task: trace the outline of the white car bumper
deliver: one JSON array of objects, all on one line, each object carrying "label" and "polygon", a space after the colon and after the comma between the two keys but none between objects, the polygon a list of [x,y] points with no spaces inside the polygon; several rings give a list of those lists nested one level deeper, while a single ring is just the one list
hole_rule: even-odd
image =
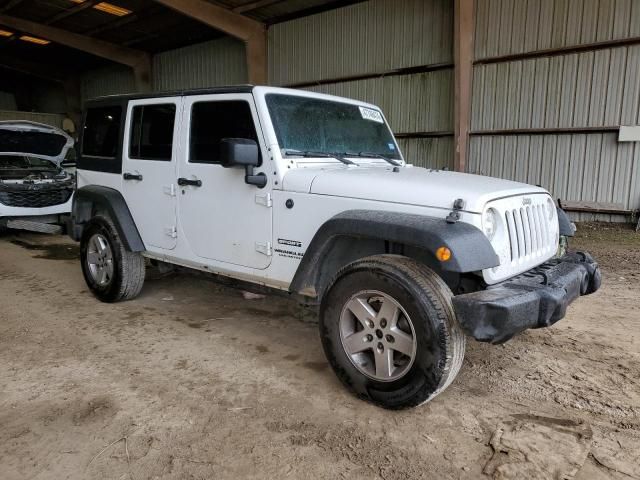
[{"label": "white car bumper", "polygon": [[61,204],[37,208],[21,207],[14,207],[5,205],[0,202],[0,218],[27,217],[43,217],[53,215],[69,214],[71,212],[73,196],[72,195],[67,202]]}]

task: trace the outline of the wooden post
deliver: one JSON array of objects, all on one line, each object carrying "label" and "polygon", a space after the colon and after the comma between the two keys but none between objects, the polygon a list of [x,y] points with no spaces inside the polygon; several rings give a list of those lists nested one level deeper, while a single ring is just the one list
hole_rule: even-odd
[{"label": "wooden post", "polygon": [[247,60],[247,65],[248,79],[249,83],[256,85],[266,85],[268,82],[267,46],[266,31],[250,38],[245,44]]},{"label": "wooden post", "polygon": [[455,0],[454,5],[454,61],[455,65],[454,122],[454,136],[455,146],[454,169],[461,172],[465,172],[467,167],[471,113],[474,43],[474,0]]}]

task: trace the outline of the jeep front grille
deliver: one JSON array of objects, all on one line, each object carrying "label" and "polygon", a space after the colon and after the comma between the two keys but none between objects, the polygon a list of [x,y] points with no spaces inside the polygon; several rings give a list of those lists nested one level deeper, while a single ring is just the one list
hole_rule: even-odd
[{"label": "jeep front grille", "polygon": [[548,222],[544,204],[533,204],[514,209],[506,210],[505,217],[510,244],[511,254],[511,260],[515,261],[543,255],[555,246],[555,238],[551,238],[548,226]]},{"label": "jeep front grille", "polygon": [[15,207],[38,208],[58,205],[66,203],[73,193],[73,188],[68,185],[39,185],[34,188],[15,188],[18,186],[4,186],[0,187],[0,203],[7,206]]}]

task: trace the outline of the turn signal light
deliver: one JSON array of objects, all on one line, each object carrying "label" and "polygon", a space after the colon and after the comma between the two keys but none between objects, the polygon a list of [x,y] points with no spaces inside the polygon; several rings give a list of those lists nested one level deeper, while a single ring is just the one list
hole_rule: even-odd
[{"label": "turn signal light", "polygon": [[439,247],[436,251],[436,257],[439,261],[444,262],[445,262],[451,259],[452,255],[452,253],[450,249],[446,247]]}]

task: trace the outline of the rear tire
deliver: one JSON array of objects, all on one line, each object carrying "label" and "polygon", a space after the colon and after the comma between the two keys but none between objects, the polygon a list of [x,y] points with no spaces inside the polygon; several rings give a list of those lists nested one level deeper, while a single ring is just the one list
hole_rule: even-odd
[{"label": "rear tire", "polygon": [[451,302],[452,293],[442,279],[426,266],[406,257],[391,255],[379,255],[358,260],[343,268],[338,274],[322,300],[320,311],[320,334],[325,353],[338,378],[359,397],[388,409],[400,409],[419,405],[432,399],[450,385],[460,369],[463,361],[466,339],[457,321]]},{"label": "rear tire", "polygon": [[95,296],[101,301],[109,303],[123,301],[135,298],[140,292],[144,283],[145,275],[145,263],[144,258],[140,253],[128,251],[121,240],[116,228],[111,219],[105,216],[95,216],[88,227],[84,229],[80,244],[80,254],[83,274],[88,287]]}]

